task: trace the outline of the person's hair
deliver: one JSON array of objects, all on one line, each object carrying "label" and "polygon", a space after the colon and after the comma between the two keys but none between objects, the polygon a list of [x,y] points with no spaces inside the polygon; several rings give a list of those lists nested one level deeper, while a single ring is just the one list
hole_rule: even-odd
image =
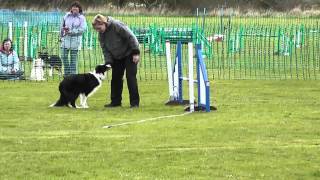
[{"label": "person's hair", "polygon": [[82,14],[83,12],[82,7],[79,1],[75,1],[71,4],[70,9],[71,12],[72,7],[76,7],[79,8],[79,13]]},{"label": "person's hair", "polygon": [[106,24],[108,20],[108,18],[100,14],[98,14],[93,18],[92,25],[94,26],[98,23],[103,24],[101,23],[105,23]]},{"label": "person's hair", "polygon": [[13,44],[11,39],[9,38],[7,38],[3,40],[2,44],[2,48],[4,48],[4,44],[7,42],[10,42],[11,44],[11,49],[10,47],[9,51],[13,51]]}]

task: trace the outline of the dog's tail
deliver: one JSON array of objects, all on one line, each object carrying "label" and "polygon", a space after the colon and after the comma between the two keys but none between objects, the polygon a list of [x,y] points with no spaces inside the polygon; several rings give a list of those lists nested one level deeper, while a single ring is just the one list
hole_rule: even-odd
[{"label": "dog's tail", "polygon": [[62,98],[61,96],[57,102],[50,105],[49,107],[57,107],[66,106],[67,104],[68,103],[64,100],[63,96]]}]

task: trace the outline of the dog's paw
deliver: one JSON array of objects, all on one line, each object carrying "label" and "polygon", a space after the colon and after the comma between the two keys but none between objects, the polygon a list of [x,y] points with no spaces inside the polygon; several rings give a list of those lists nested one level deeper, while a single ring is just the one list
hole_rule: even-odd
[{"label": "dog's paw", "polygon": [[[67,106],[70,108],[75,108],[69,103]],[[77,108],[77,107],[78,106],[74,107]]]},{"label": "dog's paw", "polygon": [[82,106],[77,106],[76,104],[76,109],[81,109],[85,107]]}]

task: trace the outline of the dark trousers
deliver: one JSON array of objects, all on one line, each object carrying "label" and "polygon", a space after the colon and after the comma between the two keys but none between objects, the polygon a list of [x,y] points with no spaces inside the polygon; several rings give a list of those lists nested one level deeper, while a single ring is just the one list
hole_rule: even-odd
[{"label": "dark trousers", "polygon": [[10,73],[2,72],[0,70],[0,80],[16,80],[21,79],[21,80],[25,78],[23,76],[24,72],[22,71],[18,71],[14,73]]},{"label": "dark trousers", "polygon": [[[65,48],[62,48],[62,58],[64,66],[64,74],[67,75],[73,74],[77,74],[77,64],[78,54],[78,50],[73,50]],[[69,53],[70,51],[70,62],[68,59]]]},{"label": "dark trousers", "polygon": [[111,103],[114,104],[121,104],[122,98],[123,85],[123,81],[124,71],[126,71],[126,75],[127,83],[128,88],[130,97],[130,106],[139,105],[140,100],[136,75],[137,75],[137,64],[135,64],[132,60],[132,56],[127,57],[120,60],[114,60],[114,62],[112,66],[112,70],[111,91]]}]

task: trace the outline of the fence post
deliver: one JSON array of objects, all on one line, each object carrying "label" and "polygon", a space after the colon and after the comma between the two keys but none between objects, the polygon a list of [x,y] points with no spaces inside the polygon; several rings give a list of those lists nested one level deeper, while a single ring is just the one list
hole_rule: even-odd
[{"label": "fence post", "polygon": [[24,28],[24,54],[25,60],[27,58],[28,54],[28,23],[29,22],[25,21],[23,26]]},{"label": "fence post", "polygon": [[9,27],[8,35],[9,39],[13,40],[13,31],[12,22],[10,22],[12,21],[8,22],[8,29]]}]

